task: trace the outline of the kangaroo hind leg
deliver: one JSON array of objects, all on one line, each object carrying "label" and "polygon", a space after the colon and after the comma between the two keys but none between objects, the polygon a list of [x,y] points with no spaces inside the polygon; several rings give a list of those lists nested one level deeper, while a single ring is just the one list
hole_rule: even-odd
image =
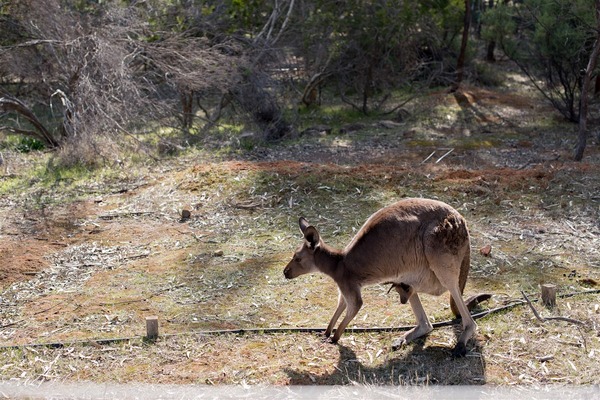
[{"label": "kangaroo hind leg", "polygon": [[456,357],[462,357],[466,355],[466,345],[468,341],[474,334],[477,328],[477,325],[473,319],[468,309],[468,308],[461,295],[458,286],[456,286],[450,290],[451,295],[460,313],[462,321],[462,326],[463,330],[452,353]]},{"label": "kangaroo hind leg", "polygon": [[408,300],[415,315],[417,321],[417,325],[409,331],[402,337],[393,342],[392,346],[392,350],[396,350],[408,343],[431,332],[433,327],[427,316],[417,293],[413,293]]},{"label": "kangaroo hind leg", "polygon": [[461,264],[458,257],[449,254],[443,255],[437,255],[430,257],[430,264],[431,268],[441,284],[450,292],[451,298],[452,308],[456,308],[461,318],[463,330],[453,351],[453,356],[466,356],[466,344],[476,331],[477,326],[470,313],[468,308],[463,299],[460,284],[460,272]]}]

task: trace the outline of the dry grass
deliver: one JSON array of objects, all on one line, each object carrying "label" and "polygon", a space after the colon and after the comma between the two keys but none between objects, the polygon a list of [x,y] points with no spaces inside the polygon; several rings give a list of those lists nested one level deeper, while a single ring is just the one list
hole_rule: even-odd
[{"label": "dry grass", "polygon": [[[455,327],[438,328],[424,339],[393,353],[389,347],[399,332],[346,332],[338,346],[326,344],[315,333],[289,332],[233,334],[203,334],[213,329],[324,327],[332,314],[337,294],[333,283],[321,275],[285,281],[281,271],[299,241],[297,218],[302,214],[318,226],[327,242],[342,247],[372,212],[402,196],[436,197],[455,206],[469,220],[473,241],[473,262],[466,293],[491,292],[495,297],[482,307],[493,308],[521,299],[522,289],[536,298],[541,283],[557,283],[560,294],[599,288],[600,274],[600,199],[595,188],[600,187],[598,148],[591,148],[584,163],[570,163],[562,132],[575,129],[567,125],[548,125],[549,110],[522,96],[513,102],[507,94],[473,89],[460,99],[441,93],[424,100],[400,129],[390,130],[376,126],[350,134],[308,138],[246,153],[244,157],[217,159],[201,152],[113,174],[107,182],[77,179],[48,187],[34,181],[19,194],[3,194],[0,212],[2,219],[0,320],[0,376],[21,381],[57,380],[69,381],[231,384],[481,384],[598,384],[600,350],[598,293],[560,298],[556,310],[547,310],[536,304],[542,316],[563,316],[583,321],[583,326],[557,321],[540,322],[525,305],[479,319],[479,330],[466,358],[454,360],[449,354],[456,337]],[[413,324],[413,315],[384,286],[365,289],[365,305],[352,325],[356,327],[393,327]],[[424,297],[424,304],[432,321],[449,319],[448,297]],[[159,315],[162,336],[155,342],[143,341],[145,316]],[[25,178],[24,174],[4,175],[5,185]],[[479,254],[479,248],[491,244],[491,257]],[[191,219],[182,221],[180,211],[191,209]],[[26,344],[61,342],[60,346],[30,346]],[[129,339],[97,343],[90,339]],[[436,164],[449,147],[455,149]]]}]

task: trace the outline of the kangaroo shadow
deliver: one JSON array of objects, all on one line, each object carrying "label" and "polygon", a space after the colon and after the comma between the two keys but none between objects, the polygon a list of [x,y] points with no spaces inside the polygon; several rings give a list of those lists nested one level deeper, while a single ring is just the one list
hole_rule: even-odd
[{"label": "kangaroo shadow", "polygon": [[438,345],[425,345],[425,338],[420,338],[393,353],[390,347],[388,356],[379,366],[365,366],[359,359],[355,351],[344,345],[338,344],[340,356],[333,372],[320,375],[315,375],[305,371],[289,369],[284,370],[289,375],[291,385],[343,385],[348,384],[383,385],[429,385],[433,384],[446,385],[482,385],[486,383],[486,363],[481,352],[481,343],[473,338],[467,345],[468,352],[466,357],[456,358],[452,356],[452,348]]}]

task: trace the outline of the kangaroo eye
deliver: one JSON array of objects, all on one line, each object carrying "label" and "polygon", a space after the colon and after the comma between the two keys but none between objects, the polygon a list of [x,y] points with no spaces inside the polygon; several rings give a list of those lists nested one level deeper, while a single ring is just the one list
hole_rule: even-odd
[{"label": "kangaroo eye", "polygon": [[294,262],[300,263],[301,262],[301,258],[300,257],[296,257],[295,259],[294,257]]}]

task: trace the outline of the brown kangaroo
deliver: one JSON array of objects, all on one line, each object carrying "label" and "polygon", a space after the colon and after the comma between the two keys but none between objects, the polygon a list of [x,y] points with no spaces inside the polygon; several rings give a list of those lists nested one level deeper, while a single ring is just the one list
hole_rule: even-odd
[{"label": "brown kangaroo", "polygon": [[321,272],[333,278],[339,289],[338,305],[324,334],[329,338],[338,319],[346,308],[346,314],[330,342],[337,343],[347,326],[362,307],[361,287],[379,283],[390,283],[400,295],[402,303],[409,302],[416,317],[417,325],[403,336],[397,345],[402,345],[431,332],[433,328],[419,299],[418,292],[440,295],[448,290],[451,296],[450,303],[453,313],[462,318],[463,330],[453,351],[454,356],[464,356],[466,352],[466,343],[473,335],[477,327],[462,296],[470,265],[470,240],[466,221],[454,208],[440,201],[419,198],[413,199],[407,198],[378,211],[371,216],[344,250],[335,249],[325,244],[316,228],[310,225],[304,218],[300,218],[299,225],[305,239],[284,270],[285,277],[291,279],[307,273]]}]

